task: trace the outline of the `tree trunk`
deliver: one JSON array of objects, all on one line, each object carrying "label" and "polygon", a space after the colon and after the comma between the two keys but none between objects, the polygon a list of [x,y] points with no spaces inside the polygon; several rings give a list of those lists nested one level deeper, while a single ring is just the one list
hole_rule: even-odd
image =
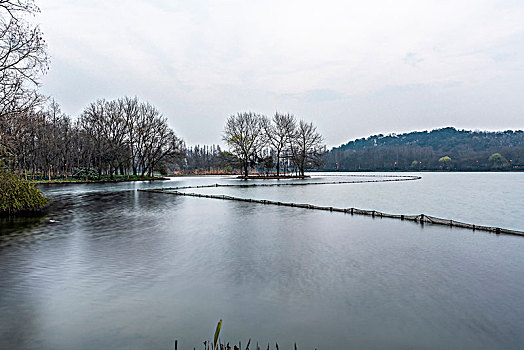
[{"label": "tree trunk", "polygon": [[25,156],[23,159],[23,168],[25,180],[27,181],[28,178],[27,173],[27,165],[25,160]]},{"label": "tree trunk", "polygon": [[89,174],[91,165],[91,161],[90,161],[88,166],[87,168],[85,180],[88,181],[89,179]]},{"label": "tree trunk", "polygon": [[279,177],[280,173],[280,153],[277,153],[277,160],[276,167],[277,173],[277,177]]}]

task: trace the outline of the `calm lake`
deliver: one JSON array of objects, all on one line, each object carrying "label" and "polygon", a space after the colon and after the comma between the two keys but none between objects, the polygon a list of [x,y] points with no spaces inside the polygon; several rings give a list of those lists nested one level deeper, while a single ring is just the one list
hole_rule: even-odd
[{"label": "calm lake", "polygon": [[[249,338],[264,345],[278,343],[281,349],[292,349],[294,341],[300,349],[445,349],[524,349],[524,237],[504,235],[395,220],[248,203],[140,192],[136,189],[211,184],[245,184],[233,177],[185,177],[159,182],[59,185],[40,186],[52,203],[47,216],[35,219],[0,219],[0,349],[172,349],[176,338],[180,349],[200,349],[204,340],[211,339],[218,319],[223,319],[222,340],[246,344]],[[403,214],[425,214],[477,224],[524,230],[524,173],[421,173],[422,180],[399,182],[241,188],[227,187],[187,190],[193,192],[366,209]],[[347,181],[373,178],[331,174],[314,174],[309,180],[280,180],[280,183]],[[252,183],[277,183],[277,180],[259,180]]]}]

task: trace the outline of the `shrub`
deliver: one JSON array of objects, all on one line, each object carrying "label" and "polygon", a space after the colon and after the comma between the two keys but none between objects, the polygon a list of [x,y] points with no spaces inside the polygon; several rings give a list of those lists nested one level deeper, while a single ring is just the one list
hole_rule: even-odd
[{"label": "shrub", "polygon": [[505,157],[504,157],[499,153],[495,153],[490,156],[489,156],[488,160],[491,165],[492,168],[497,169],[501,169],[509,166],[509,163]]},{"label": "shrub", "polygon": [[74,172],[73,173],[73,178],[83,180],[87,179],[86,178],[86,174],[88,180],[97,180],[98,178],[98,173],[96,169],[92,169],[92,168],[88,170],[87,168],[75,168]]},{"label": "shrub", "polygon": [[44,195],[28,181],[24,180],[0,167],[0,214],[14,214],[22,212],[37,211],[43,208],[48,202]]}]

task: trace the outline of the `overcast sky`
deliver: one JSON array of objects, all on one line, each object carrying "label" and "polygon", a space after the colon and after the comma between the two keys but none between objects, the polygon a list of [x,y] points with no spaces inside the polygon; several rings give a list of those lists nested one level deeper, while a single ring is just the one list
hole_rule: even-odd
[{"label": "overcast sky", "polygon": [[226,117],[237,112],[250,111],[271,115],[276,111],[294,114],[317,125],[330,147],[373,134],[419,130],[448,126],[460,128],[498,130],[524,128],[524,1],[467,0],[409,1],[396,0],[318,1],[188,0],[184,1],[158,0],[141,1],[133,0],[36,0],[42,11],[36,18],[44,32],[51,58],[50,70],[43,80],[43,92],[54,97],[66,113],[76,117],[91,102],[99,98],[112,99],[127,95],[151,102],[168,118],[172,127],[189,145],[221,143],[221,134]]}]

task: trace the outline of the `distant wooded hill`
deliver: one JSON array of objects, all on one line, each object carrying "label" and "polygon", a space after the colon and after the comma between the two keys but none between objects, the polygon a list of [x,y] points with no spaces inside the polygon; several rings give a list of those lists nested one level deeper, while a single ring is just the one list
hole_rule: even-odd
[{"label": "distant wooded hill", "polygon": [[452,170],[467,171],[490,170],[524,170],[524,134],[523,130],[496,132],[458,130],[452,127],[448,127],[429,131],[418,131],[402,134],[376,135],[351,141],[339,147],[334,148],[326,154],[323,170],[369,171],[412,170]]}]

